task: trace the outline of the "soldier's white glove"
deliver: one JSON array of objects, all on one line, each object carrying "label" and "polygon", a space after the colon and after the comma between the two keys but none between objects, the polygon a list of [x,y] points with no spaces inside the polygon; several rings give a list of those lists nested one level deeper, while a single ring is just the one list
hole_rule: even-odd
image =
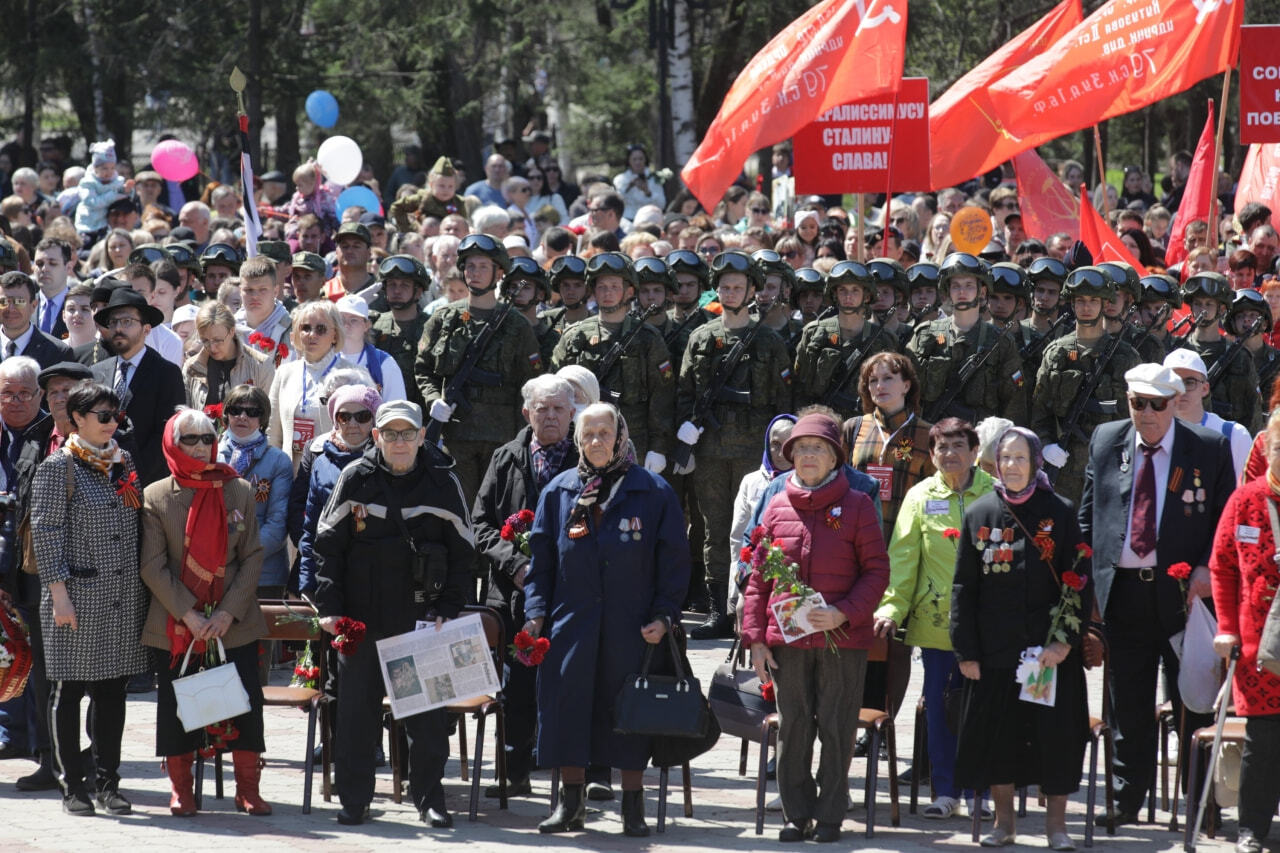
[{"label": "soldier's white glove", "polygon": [[445,423],[449,422],[455,407],[447,403],[442,399],[435,399],[430,406],[429,414],[432,419]]},{"label": "soldier's white glove", "polygon": [[1051,443],[1043,447],[1042,454],[1045,461],[1057,468],[1061,468],[1065,467],[1069,458],[1069,453],[1059,445],[1055,443]]},{"label": "soldier's white glove", "polygon": [[681,466],[677,464],[673,469],[673,473],[680,475],[686,475],[692,473],[696,467],[696,461],[695,457],[691,452],[687,465]]},{"label": "soldier's white glove", "polygon": [[661,474],[666,467],[667,463],[666,457],[662,454],[652,451],[648,451],[645,456],[644,463],[644,468],[649,471],[655,474]]},{"label": "soldier's white glove", "polygon": [[677,436],[678,440],[691,446],[695,446],[704,430],[696,426],[690,421],[682,423],[677,432]]}]

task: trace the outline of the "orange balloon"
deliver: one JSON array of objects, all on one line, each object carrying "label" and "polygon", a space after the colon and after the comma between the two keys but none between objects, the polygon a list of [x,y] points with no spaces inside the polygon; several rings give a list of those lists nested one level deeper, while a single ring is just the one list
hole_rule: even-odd
[{"label": "orange balloon", "polygon": [[964,207],[952,217],[950,228],[950,236],[957,251],[973,254],[981,252],[992,239],[993,231],[990,215],[980,207]]}]

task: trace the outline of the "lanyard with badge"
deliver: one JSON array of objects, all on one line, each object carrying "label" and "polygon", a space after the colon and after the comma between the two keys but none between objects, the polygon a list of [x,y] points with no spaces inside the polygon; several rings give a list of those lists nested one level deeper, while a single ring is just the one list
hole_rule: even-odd
[{"label": "lanyard with badge", "polygon": [[[882,502],[890,501],[893,496],[893,481],[894,469],[892,465],[874,464],[868,464],[865,469],[867,474],[875,479],[879,485],[879,495]],[[882,458],[885,451],[896,438],[911,426],[916,416],[912,412],[900,426],[886,437],[884,430],[874,416],[871,416],[881,442],[878,457]],[[907,460],[911,459],[908,454]]]},{"label": "lanyard with badge", "polygon": [[[295,456],[301,453],[305,447],[315,437],[315,422],[314,418],[307,417],[311,407],[309,403],[309,371],[306,362],[302,363],[302,392],[298,417],[295,417],[293,426],[292,447]],[[312,384],[312,390],[318,389],[320,382],[333,368],[339,358],[336,353],[329,363],[321,373],[318,381]]]}]

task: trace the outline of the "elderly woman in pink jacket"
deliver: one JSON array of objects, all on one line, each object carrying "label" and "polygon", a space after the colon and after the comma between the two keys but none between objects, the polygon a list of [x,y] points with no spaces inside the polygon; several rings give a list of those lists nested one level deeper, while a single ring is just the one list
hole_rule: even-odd
[{"label": "elderly woman in pink jacket", "polygon": [[[888,583],[888,558],[876,511],[867,495],[851,488],[839,467],[847,455],[837,422],[825,415],[813,414],[800,418],[783,448],[784,457],[795,465],[782,492],[774,497],[762,516],[763,535],[781,549],[798,580],[822,596],[825,605],[808,610],[804,620],[813,631],[792,621],[793,596],[775,588],[778,583],[763,566],[750,573],[744,598],[743,643],[751,648],[753,665],[763,681],[768,680],[766,667],[773,672],[779,716],[777,774],[785,822],[779,841],[837,842],[847,805],[847,774],[862,697],[867,651],[873,643],[873,614]],[[811,772],[814,735],[821,739],[822,751],[816,781]]]}]

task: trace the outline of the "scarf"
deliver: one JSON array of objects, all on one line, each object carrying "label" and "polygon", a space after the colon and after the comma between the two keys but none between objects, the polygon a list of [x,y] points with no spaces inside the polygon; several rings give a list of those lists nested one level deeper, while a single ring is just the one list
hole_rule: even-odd
[{"label": "scarf", "polygon": [[[194,605],[198,611],[207,606],[216,607],[223,595],[228,534],[228,526],[223,490],[224,483],[238,478],[237,472],[229,465],[215,462],[216,447],[210,447],[208,460],[200,460],[185,453],[174,439],[174,424],[179,415],[175,414],[164,424],[162,436],[163,453],[175,482],[181,487],[195,490],[185,523],[185,543],[181,560],[180,581],[196,598]],[[175,666],[188,647],[194,645],[195,653],[204,653],[205,641],[195,641],[186,626],[169,615],[167,619],[166,632],[170,641],[170,667]]]},{"label": "scarf", "polygon": [[[1014,426],[1005,430],[996,440],[996,469],[997,477],[994,487],[995,491],[1011,505],[1020,505],[1029,500],[1035,490],[1040,489],[1053,493],[1052,485],[1043,469],[1042,445],[1038,436],[1028,429]],[[999,469],[999,445],[1012,434],[1022,437],[1029,446],[1033,470],[1033,474],[1024,488],[1014,492],[1007,488]]]},{"label": "scarf", "polygon": [[[573,527],[584,520],[592,508],[597,506],[602,514],[607,507],[627,470],[636,462],[634,447],[630,440],[625,418],[615,408],[616,422],[616,435],[612,456],[604,466],[597,467],[590,463],[584,450],[579,446],[578,476],[584,486],[567,521],[567,527]],[[600,497],[602,492],[606,495],[602,501]],[[575,440],[579,434],[575,433]]]},{"label": "scarf", "polygon": [[78,433],[73,433],[66,441],[66,447],[70,454],[90,468],[106,476],[110,477],[110,469],[114,464],[123,463],[123,453],[113,438],[103,447],[97,447],[89,443]]},{"label": "scarf", "polygon": [[267,441],[266,437],[260,430],[256,430],[247,438],[242,440],[233,435],[229,430],[226,434],[231,448],[229,464],[236,472],[238,476],[243,477],[252,463],[255,451]]},{"label": "scarf", "polygon": [[837,465],[824,479],[818,483],[813,485],[809,485],[802,482],[797,475],[793,474],[791,480],[797,488],[810,492],[819,490],[834,481],[837,476],[843,474],[842,467]]},{"label": "scarf", "polygon": [[762,468],[768,481],[772,481],[781,472],[773,463],[769,449],[772,432],[776,424],[782,421],[786,421],[794,425],[797,419],[793,414],[784,413],[776,416],[769,423],[765,431],[765,439],[762,457]]},{"label": "scarf", "polygon": [[564,461],[572,445],[572,437],[567,435],[561,441],[550,445],[541,445],[535,437],[530,439],[530,454],[532,470],[536,485],[540,492],[560,471]]}]

